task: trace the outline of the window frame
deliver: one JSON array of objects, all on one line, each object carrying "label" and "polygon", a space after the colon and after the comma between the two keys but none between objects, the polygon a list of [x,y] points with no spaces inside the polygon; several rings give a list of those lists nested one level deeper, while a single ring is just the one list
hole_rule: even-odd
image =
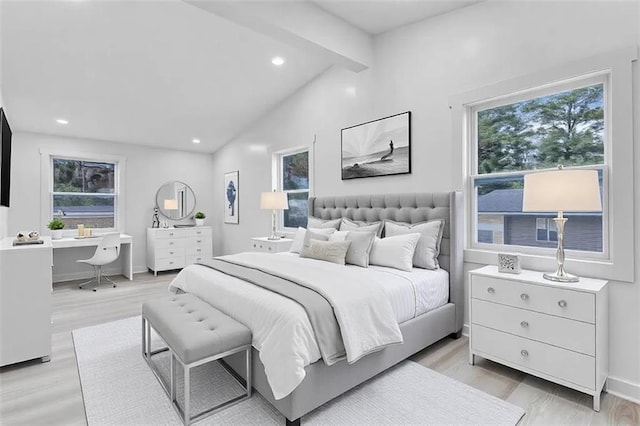
[{"label": "window frame", "polygon": [[[95,232],[101,233],[114,232],[119,232],[124,233],[126,229],[126,223],[125,216],[126,206],[123,181],[124,181],[126,166],[126,159],[123,157],[97,153],[84,153],[61,151],[51,151],[41,150],[41,198],[42,202],[41,223],[41,228],[46,229],[49,221],[54,217],[53,212],[53,198],[56,193],[53,189],[54,182],[53,177],[54,166],[52,161],[56,158],[60,159],[114,164],[114,227],[110,228],[93,228]],[[75,235],[78,230],[64,227],[63,236]]]},{"label": "window frame", "polygon": [[[609,86],[605,100],[607,118],[610,122],[605,137],[610,143],[606,147],[607,165],[603,167],[603,185],[607,199],[603,199],[603,218],[607,224],[602,246],[608,245],[608,256],[596,258],[583,251],[578,252],[567,250],[566,268],[580,271],[580,275],[629,282],[633,282],[635,271],[634,254],[634,211],[633,198],[629,195],[634,193],[633,170],[633,63],[638,57],[638,49],[632,47],[571,62],[476,89],[468,92],[450,96],[449,102],[452,113],[452,139],[459,142],[452,146],[453,163],[451,173],[453,186],[465,190],[464,205],[465,213],[464,258],[466,262],[481,264],[495,264],[495,256],[501,250],[495,247],[472,246],[473,237],[471,219],[475,212],[471,190],[471,168],[476,150],[471,148],[471,127],[470,110],[473,105],[509,97],[528,92],[532,88],[553,87],[555,92],[561,83],[602,74],[608,74]],[[509,252],[519,252],[522,268],[543,271],[556,269],[555,250],[552,256],[533,247],[503,246]]]},{"label": "window frame", "polygon": [[[280,191],[288,193],[302,193],[307,192],[309,199],[312,195],[313,181],[312,177],[314,176],[312,167],[313,161],[313,154],[312,149],[308,146],[297,146],[297,147],[281,150],[273,153],[273,188],[280,192]],[[285,157],[306,152],[308,153],[308,180],[309,182],[308,189],[286,190],[283,189],[283,177],[284,179],[283,169],[284,157]],[[279,211],[277,215],[277,221],[276,226],[278,231],[291,233],[296,231],[298,228],[288,227],[284,226],[284,211]]]}]

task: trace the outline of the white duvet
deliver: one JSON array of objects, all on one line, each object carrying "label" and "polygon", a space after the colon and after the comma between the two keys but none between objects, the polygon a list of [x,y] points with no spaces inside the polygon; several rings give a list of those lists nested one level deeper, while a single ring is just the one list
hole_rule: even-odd
[{"label": "white duvet", "polygon": [[[203,266],[191,265],[180,272],[169,286],[172,291],[178,289],[195,294],[216,308],[249,327],[253,335],[253,345],[258,351],[275,398],[280,399],[290,394],[305,377],[304,367],[320,359],[321,355],[310,323],[304,308],[294,301],[254,285]],[[344,266],[286,254],[278,255],[262,255],[254,253],[243,253],[232,257],[235,261],[246,262],[262,268],[274,268],[285,271],[288,278],[299,279],[325,286],[330,298],[339,293],[345,293],[337,301],[331,300],[339,305],[336,314],[342,330],[351,329],[344,337],[348,361],[353,362],[372,349],[371,345],[381,346],[401,342],[401,336],[398,323],[404,315],[398,312],[394,303],[384,303],[381,316],[380,308],[372,310],[358,294],[369,292],[384,297],[392,288],[397,295],[397,286],[406,289],[401,293],[412,294],[418,300],[415,283],[405,275],[390,273],[387,268],[362,268],[354,266]]]}]

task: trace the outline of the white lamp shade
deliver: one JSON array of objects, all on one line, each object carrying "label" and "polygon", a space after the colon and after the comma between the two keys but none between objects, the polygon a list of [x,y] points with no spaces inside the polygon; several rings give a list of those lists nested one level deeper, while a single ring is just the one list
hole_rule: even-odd
[{"label": "white lamp shade", "polygon": [[164,200],[164,209],[167,210],[177,210],[178,208],[178,203],[176,199],[168,199]]},{"label": "white lamp shade", "polygon": [[283,192],[262,192],[261,197],[260,209],[277,210],[288,210],[288,200],[287,193]]},{"label": "white lamp shade", "polygon": [[556,170],[544,172],[527,174],[524,178],[523,205],[522,211],[528,212],[553,212],[557,211],[576,212],[593,212],[602,210],[599,187],[598,172],[594,170]]}]

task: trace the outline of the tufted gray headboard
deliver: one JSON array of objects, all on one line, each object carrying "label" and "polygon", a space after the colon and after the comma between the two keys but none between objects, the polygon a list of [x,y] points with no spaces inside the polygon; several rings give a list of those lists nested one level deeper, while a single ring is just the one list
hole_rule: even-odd
[{"label": "tufted gray headboard", "polygon": [[462,192],[444,192],[438,193],[373,194],[369,195],[309,197],[309,215],[325,219],[333,219],[344,217],[355,220],[371,222],[386,219],[402,222],[414,223],[437,219],[445,219],[445,224],[440,254],[438,260],[441,267],[449,272],[450,280],[450,301],[456,305],[456,330],[462,330],[464,315],[463,243]]}]

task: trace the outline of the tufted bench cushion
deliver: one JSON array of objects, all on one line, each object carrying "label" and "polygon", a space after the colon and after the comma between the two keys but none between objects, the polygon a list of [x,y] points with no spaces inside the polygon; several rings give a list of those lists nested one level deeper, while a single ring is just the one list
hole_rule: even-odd
[{"label": "tufted bench cushion", "polygon": [[142,314],[184,364],[190,364],[215,354],[220,354],[241,346],[251,344],[251,331],[246,327],[195,296],[187,293],[153,300],[144,303],[142,307]]}]

